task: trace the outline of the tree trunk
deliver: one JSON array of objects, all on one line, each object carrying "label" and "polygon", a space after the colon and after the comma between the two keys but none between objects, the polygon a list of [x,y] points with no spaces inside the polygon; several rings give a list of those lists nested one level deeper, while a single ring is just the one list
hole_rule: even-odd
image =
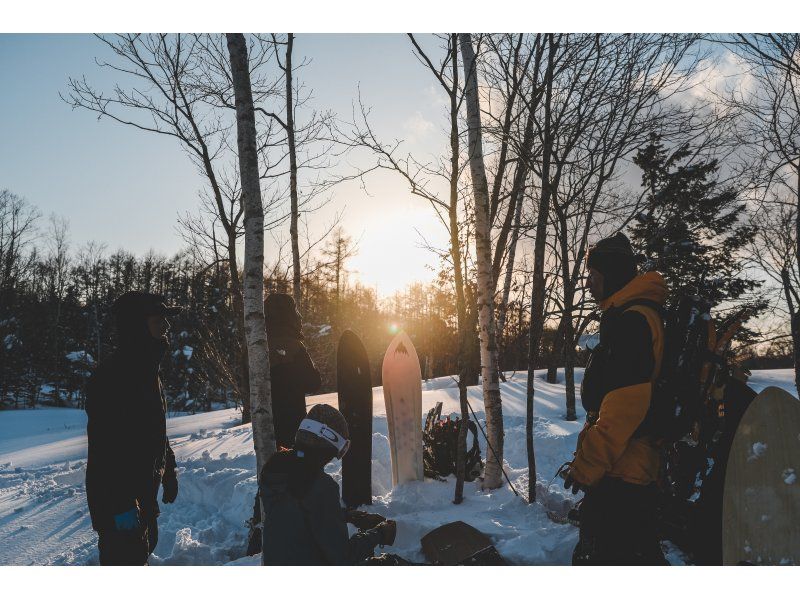
[{"label": "tree trunk", "polygon": [[236,238],[235,229],[231,228],[228,234],[227,248],[228,252],[228,264],[230,279],[230,293],[237,336],[240,346],[237,366],[239,382],[239,394],[242,404],[242,424],[251,423],[249,371],[249,361],[244,322],[244,304],[237,263]]},{"label": "tree trunk", "polygon": [[[800,394],[800,305],[797,305],[797,312],[791,314],[791,331],[793,343],[795,378],[796,388]],[[800,157],[798,157],[798,164],[796,168],[797,181],[796,196],[795,229],[795,262],[798,268],[800,268]],[[791,290],[791,284],[786,277],[786,282]],[[790,308],[790,312],[795,311]],[[789,291],[787,288],[787,296]]]},{"label": "tree trunk", "polygon": [[268,347],[264,320],[264,244],[263,239],[264,217],[260,186],[254,108],[250,79],[246,40],[243,34],[227,34],[227,40],[236,107],[238,157],[244,210],[245,238],[244,277],[244,324],[249,360],[249,382],[253,435],[258,475],[266,461],[276,450],[272,411]]},{"label": "tree trunk", "polygon": [[565,319],[563,313],[554,337],[546,379],[548,383],[553,384],[557,383],[557,370],[564,353],[564,333]]},{"label": "tree trunk", "polygon": [[493,284],[491,238],[491,228],[489,220],[489,193],[482,150],[480,109],[478,92],[477,67],[470,34],[459,34],[465,79],[465,89],[468,131],[468,151],[474,198],[475,226],[475,250],[478,273],[477,288],[482,381],[488,443],[489,447],[483,485],[484,489],[499,488],[503,482],[502,462],[504,437],[502,407],[498,375],[498,366],[494,316]]},{"label": "tree trunk", "polygon": [[469,340],[463,274],[461,264],[462,259],[459,236],[458,221],[458,186],[460,149],[459,147],[458,110],[458,46],[456,33],[450,35],[450,50],[453,82],[450,97],[450,119],[451,123],[450,140],[451,151],[449,209],[450,252],[454,267],[454,282],[456,294],[456,301],[458,336],[458,377],[459,400],[462,424],[459,430],[457,445],[456,474],[456,486],[454,496],[454,504],[460,504],[463,500],[463,490],[465,475],[465,460],[469,414],[467,399],[467,372],[469,361]]},{"label": "tree trunk", "polygon": [[782,283],[790,318],[790,330],[793,346],[793,351],[795,378],[795,385],[800,393],[800,300],[796,308],[793,298],[798,296],[792,285],[788,269],[784,267],[781,272]]},{"label": "tree trunk", "polygon": [[[512,228],[502,294],[502,299],[499,314],[499,321],[497,329],[497,334],[500,339],[504,339],[511,285],[513,278],[513,271],[515,263],[516,250],[518,241],[523,199],[523,193],[524,185],[520,184],[516,191],[517,195],[514,213],[514,219]],[[506,341],[500,343],[503,348],[500,363],[500,368],[507,367],[507,360],[506,356],[507,352]],[[525,175],[520,173],[520,170],[528,172],[521,162],[515,177],[524,179]]]},{"label": "tree trunk", "polygon": [[566,421],[575,421],[577,418],[575,410],[574,351],[575,344],[573,318],[574,291],[571,274],[566,234],[567,230],[566,214],[561,214],[559,219],[562,230],[561,239],[562,263],[562,276],[564,292],[562,321],[564,325],[563,330],[564,365],[565,371],[566,406]]},{"label": "tree trunk", "polygon": [[288,145],[290,169],[290,182],[291,216],[290,229],[293,270],[293,297],[297,308],[302,314],[301,272],[298,234],[299,204],[297,182],[297,165],[295,139],[293,100],[292,55],[294,34],[289,32],[285,58],[286,92],[286,128]]},{"label": "tree trunk", "polygon": [[545,282],[544,275],[544,264],[548,218],[550,207],[550,161],[552,150],[551,113],[553,64],[555,53],[553,34],[548,34],[548,61],[546,73],[545,105],[541,195],[538,208],[536,234],[534,252],[534,266],[532,286],[528,360],[528,375],[526,393],[526,443],[529,473],[528,488],[528,499],[532,504],[536,499],[536,470],[533,440],[534,386],[535,370],[538,360],[544,321]]}]

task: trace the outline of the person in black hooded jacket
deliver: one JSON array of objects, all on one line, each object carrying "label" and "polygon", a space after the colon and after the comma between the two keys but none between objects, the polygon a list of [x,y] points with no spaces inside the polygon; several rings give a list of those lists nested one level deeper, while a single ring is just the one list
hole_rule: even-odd
[{"label": "person in black hooded jacket", "polygon": [[[262,534],[262,565],[353,565],[361,563],[372,557],[376,546],[393,544],[397,530],[395,522],[376,514],[353,511],[347,512],[342,508],[339,487],[335,480],[323,470],[333,458],[341,459],[349,448],[348,427],[345,419],[339,411],[325,403],[313,406],[296,431],[295,448],[282,450],[272,455],[265,464],[259,477],[261,504],[264,515]],[[346,523],[352,523],[362,530],[350,537]]]},{"label": "person in black hooded jacket", "polygon": [[306,415],[306,394],[316,392],[321,384],[321,378],[303,343],[302,322],[292,297],[286,294],[278,293],[268,295],[265,304],[266,329],[269,347],[272,407],[276,441],[278,447],[291,448],[299,425]]},{"label": "person in black hooded jacket", "polygon": [[175,314],[180,309],[167,307],[160,296],[139,292],[128,292],[119,297],[113,305],[119,340],[117,350],[90,378],[86,392],[88,455],[86,477],[86,493],[93,528],[97,531],[100,565],[145,565],[158,540],[157,518],[160,512],[157,500],[158,488],[163,485],[163,503],[173,503],[178,493],[175,458],[166,434],[166,408],[159,377],[160,362],[168,346],[167,337],[169,326],[166,316]]}]

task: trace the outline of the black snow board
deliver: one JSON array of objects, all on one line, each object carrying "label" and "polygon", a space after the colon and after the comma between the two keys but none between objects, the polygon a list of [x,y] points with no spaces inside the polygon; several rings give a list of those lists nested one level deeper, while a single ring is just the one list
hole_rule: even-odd
[{"label": "black snow board", "polygon": [[345,330],[340,339],[337,352],[337,385],[339,409],[345,417],[349,427],[351,446],[342,461],[342,498],[348,509],[372,503],[371,473],[372,443],[372,415],[373,409],[370,367],[365,348],[358,336],[352,330]]},{"label": "black snow board", "polygon": [[421,538],[422,551],[428,561],[435,565],[503,565],[507,564],[487,536],[475,528],[461,521],[456,521],[440,526]]}]

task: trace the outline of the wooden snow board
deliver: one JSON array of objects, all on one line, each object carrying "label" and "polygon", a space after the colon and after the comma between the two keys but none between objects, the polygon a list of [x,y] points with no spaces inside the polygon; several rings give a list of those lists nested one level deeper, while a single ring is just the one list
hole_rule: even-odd
[{"label": "wooden snow board", "polygon": [[352,330],[345,330],[340,339],[337,351],[337,387],[339,408],[348,423],[351,445],[348,451],[342,460],[342,498],[347,508],[355,508],[360,505],[372,503],[371,473],[372,467],[372,429],[373,407],[370,367],[366,351],[359,337]]},{"label": "wooden snow board", "polygon": [[475,528],[462,521],[456,521],[438,527],[421,538],[422,551],[426,558],[431,564],[440,565],[503,565],[507,564],[487,536]]},{"label": "wooden snow board", "polygon": [[723,565],[758,564],[768,565],[789,564],[800,565],[800,401],[779,387],[767,387],[755,398],[744,414],[734,436],[726,472],[723,502]]},{"label": "wooden snow board", "polygon": [[423,479],[421,392],[421,373],[419,360],[413,344],[406,333],[400,331],[391,342],[385,354],[382,366],[382,378],[389,436],[393,486]]}]

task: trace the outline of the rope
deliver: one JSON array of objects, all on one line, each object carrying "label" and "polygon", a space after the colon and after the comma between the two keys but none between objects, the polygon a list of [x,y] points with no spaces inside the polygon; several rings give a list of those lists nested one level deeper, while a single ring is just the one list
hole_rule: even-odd
[{"label": "rope", "polygon": [[504,468],[492,446],[472,407],[467,398],[465,399],[474,420],[477,426],[480,430],[486,442],[488,448],[490,449],[508,484],[511,489],[516,496],[525,500],[516,489],[510,480]]}]

